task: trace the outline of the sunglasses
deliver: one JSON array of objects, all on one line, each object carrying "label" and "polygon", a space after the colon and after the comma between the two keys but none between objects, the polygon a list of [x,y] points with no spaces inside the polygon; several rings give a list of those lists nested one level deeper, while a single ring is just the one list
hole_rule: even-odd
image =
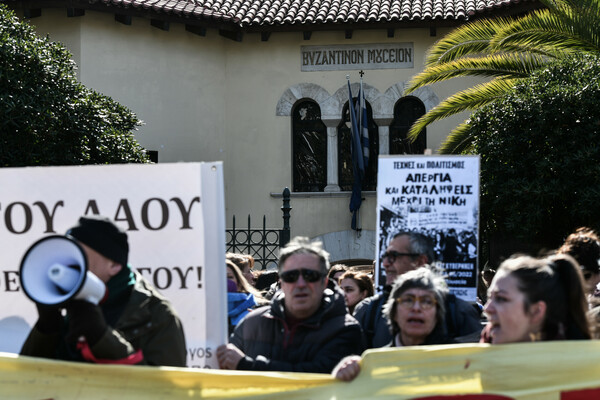
[{"label": "sunglasses", "polygon": [[422,310],[429,310],[437,305],[437,300],[433,297],[428,295],[420,296],[408,295],[404,295],[396,299],[397,304],[398,303],[400,307],[407,309],[411,309],[418,302]]},{"label": "sunglasses", "polygon": [[301,268],[302,269],[296,269],[287,271],[280,274],[280,278],[283,282],[290,283],[296,283],[299,277],[301,273],[303,278],[306,282],[313,283],[319,281],[325,274],[321,273],[321,272],[309,269],[305,269]]},{"label": "sunglasses", "polygon": [[387,259],[389,263],[394,263],[397,258],[401,256],[406,256],[415,257],[419,255],[420,254],[412,253],[404,253],[393,251],[386,251],[382,256],[382,261],[386,259]]}]

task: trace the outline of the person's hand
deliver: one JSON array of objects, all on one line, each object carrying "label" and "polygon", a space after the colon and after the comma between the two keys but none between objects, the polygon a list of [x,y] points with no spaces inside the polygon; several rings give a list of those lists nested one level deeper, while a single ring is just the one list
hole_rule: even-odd
[{"label": "person's hand", "polygon": [[36,324],[37,329],[42,333],[47,335],[57,333],[59,332],[62,319],[61,315],[60,310],[57,306],[53,306],[36,303],[36,307],[38,312],[38,320]]},{"label": "person's hand", "polygon": [[245,354],[233,344],[226,344],[218,347],[216,352],[219,365],[220,369],[224,369],[235,370],[240,360],[245,357]]},{"label": "person's hand", "polygon": [[481,331],[479,343],[492,343],[491,330],[491,323],[488,323]]},{"label": "person's hand", "polygon": [[350,381],[356,378],[360,371],[360,366],[361,356],[347,356],[340,361],[332,371],[332,375],[337,379],[344,381]]},{"label": "person's hand", "polygon": [[82,336],[85,338],[90,347],[97,343],[104,334],[108,328],[103,315],[102,311],[99,306],[83,300],[72,300],[66,305],[69,322],[69,331],[67,337],[69,341],[76,341]]}]

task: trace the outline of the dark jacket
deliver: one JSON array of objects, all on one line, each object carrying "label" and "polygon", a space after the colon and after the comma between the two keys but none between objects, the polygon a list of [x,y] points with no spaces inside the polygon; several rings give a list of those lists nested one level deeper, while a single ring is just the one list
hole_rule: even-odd
[{"label": "dark jacket", "polygon": [[382,313],[382,309],[390,295],[391,286],[386,286],[383,292],[374,295],[363,300],[355,306],[353,315],[360,324],[365,336],[366,344],[367,348],[377,348],[386,346],[391,342],[392,337],[387,320]]},{"label": "dark jacket", "polygon": [[237,365],[237,370],[260,370],[329,373],[343,357],[354,354],[359,355],[365,349],[363,336],[359,324],[347,311],[343,295],[326,288],[320,307],[314,315],[296,325],[295,330],[290,330],[285,317],[283,292],[277,292],[270,305],[252,311],[237,325],[229,341],[247,355]]},{"label": "dark jacket", "polygon": [[[377,348],[385,346],[392,340],[392,336],[388,322],[382,312],[383,307],[387,301],[391,288],[387,287],[383,292],[363,300],[356,307],[354,311],[354,316],[362,327],[367,343],[367,348]],[[467,341],[458,339],[471,334],[474,334],[473,338],[478,338],[478,334],[482,328],[480,320],[480,316],[475,307],[469,303],[450,294],[446,298],[445,304],[446,312],[445,324],[443,336],[461,342]]]},{"label": "dark jacket", "polygon": [[[113,360],[117,363],[130,364],[126,361],[141,350],[142,359],[137,359],[136,364],[147,365],[176,366],[186,367],[186,351],[184,335],[181,323],[169,301],[157,292],[140,274],[136,272],[134,284],[125,307],[113,327],[109,326],[102,337],[90,350],[97,359],[104,360]],[[42,333],[34,327],[22,347],[21,354],[24,355],[72,361],[83,361],[81,354],[66,343],[66,323],[60,333],[48,335]],[[105,317],[111,310],[102,309]]]}]

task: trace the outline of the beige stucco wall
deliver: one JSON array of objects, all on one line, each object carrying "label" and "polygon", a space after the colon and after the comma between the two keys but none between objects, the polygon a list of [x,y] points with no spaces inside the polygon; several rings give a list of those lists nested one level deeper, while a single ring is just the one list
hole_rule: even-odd
[{"label": "beige stucco wall", "polygon": [[[359,71],[300,72],[300,47],[307,45],[359,44],[397,42],[414,42],[415,69],[365,70],[364,82],[382,93],[400,82],[405,82],[421,70],[426,49],[448,31],[440,28],[436,37],[431,37],[429,29],[396,30],[395,38],[387,38],[387,30],[355,31],[351,40],[345,39],[343,31],[314,32],[310,41],[303,40],[301,33],[273,33],[268,41],[262,42],[259,34],[247,34],[240,43],[219,36],[217,31],[209,29],[205,37],[188,33],[181,24],[171,24],[169,32],[152,27],[149,20],[134,18],[131,27],[115,22],[113,15],[87,11],[84,17],[67,18],[65,10],[44,10],[42,17],[32,20],[40,34],[49,34],[51,39],[64,42],[73,53],[82,83],[112,97],[134,111],[145,123],[136,136],[145,148],[159,151],[159,162],[224,160],[227,225],[234,213],[243,224],[250,213],[258,223],[267,214],[268,225],[281,227],[281,199],[273,195],[292,185],[291,117],[276,115],[276,106],[287,88],[304,83],[317,84],[332,96],[346,85],[346,74],[350,74],[352,82],[359,82]],[[349,193],[292,197],[291,235],[332,237],[349,230],[351,214],[348,209]],[[434,124],[428,128],[428,147],[437,148],[449,131],[467,117],[463,115]],[[365,242],[373,240],[369,235],[356,236],[355,250],[339,250],[333,259],[360,257],[371,258],[372,246]],[[374,193],[368,193],[361,209],[362,226],[366,231],[374,231],[376,222]],[[473,81],[462,80],[435,85],[431,88],[440,101]]]}]

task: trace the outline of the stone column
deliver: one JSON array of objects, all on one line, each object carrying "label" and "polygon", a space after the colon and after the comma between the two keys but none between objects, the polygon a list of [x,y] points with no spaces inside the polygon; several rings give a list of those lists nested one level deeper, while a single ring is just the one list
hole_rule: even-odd
[{"label": "stone column", "polygon": [[374,118],[375,123],[378,125],[379,141],[379,155],[389,155],[389,127],[393,119],[394,118]]},{"label": "stone column", "polygon": [[327,126],[327,185],[324,189],[324,192],[339,192],[340,190],[338,179],[338,151],[337,126],[340,121],[333,119],[322,119],[322,122]]}]

